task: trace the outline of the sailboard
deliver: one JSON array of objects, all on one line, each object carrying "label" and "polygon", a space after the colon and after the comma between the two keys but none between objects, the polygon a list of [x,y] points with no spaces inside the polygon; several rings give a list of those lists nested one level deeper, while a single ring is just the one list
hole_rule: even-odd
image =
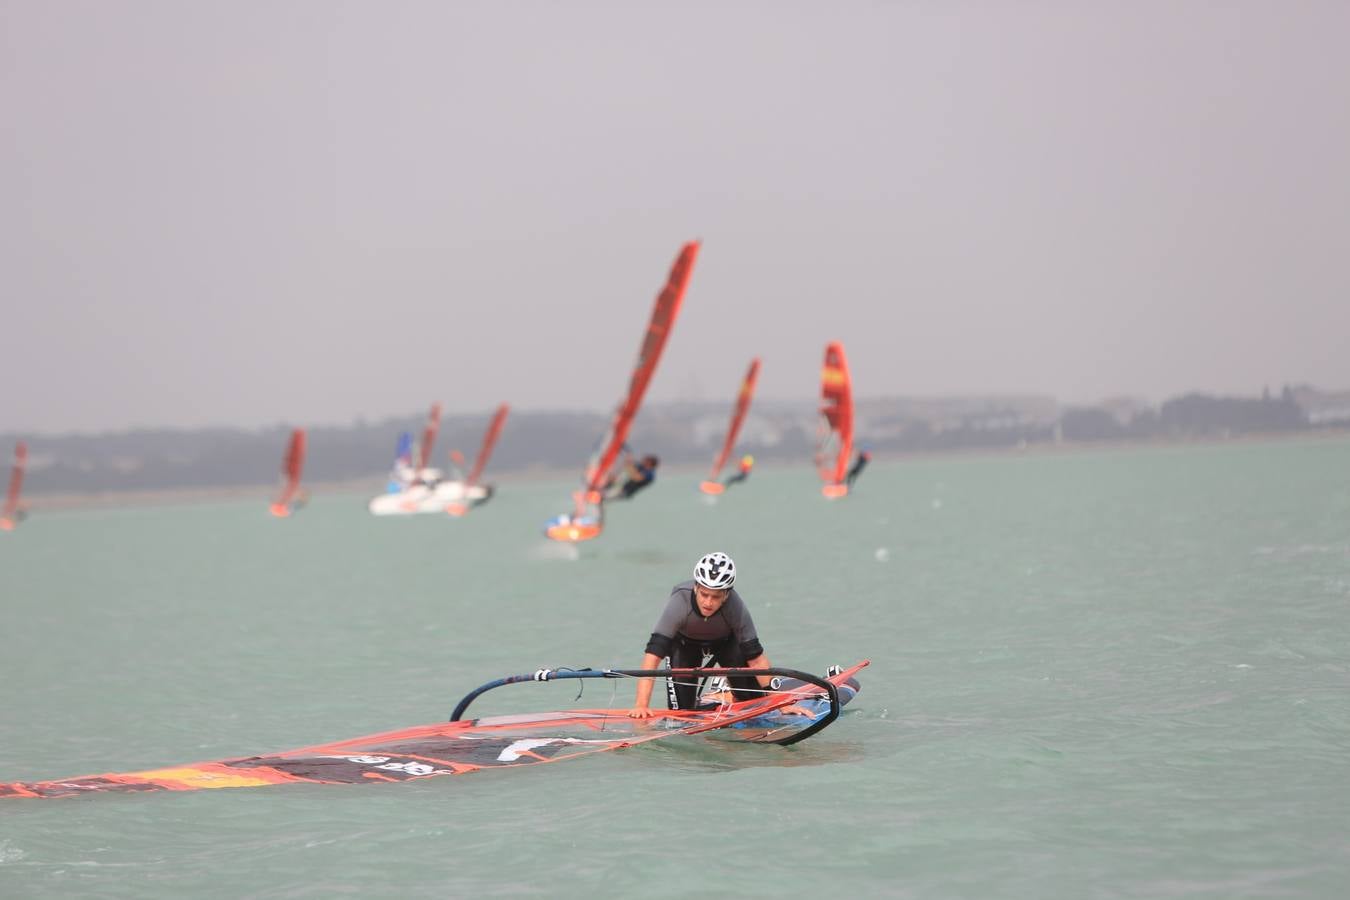
[{"label": "sailboard", "polygon": [[676,320],[700,249],[698,240],[683,245],[669,273],[667,281],[657,296],[630,379],[627,392],[615,411],[597,452],[588,463],[582,479],[582,489],[574,493],[574,512],[556,517],[545,525],[545,535],[554,540],[574,542],[597,538],[603,531],[603,492],[614,471],[615,464],[627,441],[628,435]]},{"label": "sailboard", "polygon": [[843,345],[838,342],[830,342],[826,348],[821,377],[822,395],[820,436],[815,459],[819,475],[822,481],[822,495],[831,499],[844,496],[849,492],[845,479],[852,455],[854,435],[854,412],[851,379]]},{"label": "sailboard", "polygon": [[16,443],[11,471],[4,506],[0,510],[0,530],[12,531],[23,517],[23,511],[20,506],[20,499],[28,455],[26,443],[21,440]]},{"label": "sailboard", "polygon": [[[0,783],[0,798],[61,798],[91,794],[218,789],[293,784],[361,784],[401,782],[494,769],[552,763],[679,736],[716,732],[737,740],[784,745],[799,742],[836,721],[842,706],[860,690],[855,674],[868,664],[866,660],[824,678],[790,669],[678,669],[664,670],[542,669],[489,682],[466,695],[455,708],[450,721],[402,729],[266,755],[218,760],[135,772],[103,774],[48,781]],[[510,684],[592,678],[602,679],[748,675],[774,675],[779,689],[756,699],[695,710],[655,710],[652,719],[631,719],[623,709],[588,709],[464,718],[469,705],[486,691]]]},{"label": "sailboard", "polygon": [[307,438],[305,429],[293,429],[282,463],[282,487],[268,509],[273,516],[283,518],[289,516],[303,504],[304,498],[300,490],[300,484],[306,453]]},{"label": "sailboard", "polygon": [[[446,506],[446,512],[453,516],[463,516],[475,505],[486,501],[493,493],[492,485],[480,485],[480,479],[497,441],[509,412],[509,405],[504,403],[498,407],[489,424],[472,468],[463,482],[463,498],[450,501]],[[477,492],[482,492],[482,497],[472,497]]]},{"label": "sailboard", "polygon": [[754,394],[760,367],[760,360],[757,356],[752,361],[741,383],[726,435],[720,451],[714,462],[708,478],[700,484],[700,489],[704,494],[715,495],[723,493],[726,486],[718,479],[734,447]]}]

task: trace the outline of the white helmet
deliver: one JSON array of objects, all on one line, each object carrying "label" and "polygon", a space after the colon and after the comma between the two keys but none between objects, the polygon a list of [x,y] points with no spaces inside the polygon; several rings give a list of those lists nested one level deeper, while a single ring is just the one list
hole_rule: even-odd
[{"label": "white helmet", "polygon": [[713,552],[702,557],[698,562],[694,570],[694,578],[696,583],[706,588],[718,590],[729,589],[733,586],[736,575],[736,570],[734,562],[727,554],[720,552]]}]

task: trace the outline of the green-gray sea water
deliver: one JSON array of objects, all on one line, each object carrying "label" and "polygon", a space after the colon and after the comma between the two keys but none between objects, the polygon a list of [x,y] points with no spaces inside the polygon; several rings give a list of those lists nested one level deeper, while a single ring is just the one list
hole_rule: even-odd
[{"label": "green-gray sea water", "polygon": [[[884,896],[926,898],[1343,897],[1350,888],[1350,443],[1345,439],[873,463],[846,500],[822,501],[809,469],[763,468],[713,505],[694,490],[701,473],[666,472],[632,503],[614,504],[605,536],[576,550],[544,541],[542,522],[566,508],[570,484],[500,480],[497,498],[466,518],[374,519],[359,496],[320,496],[291,520],[272,520],[265,502],[36,514],[0,543],[0,781],[40,780],[264,753],[445,719],[460,696],[488,679],[545,666],[635,666],[670,587],[708,550],[728,551],[772,662],[816,671],[870,657],[859,696],[832,727],[791,749],[687,737],[545,766],[368,786],[300,786],[0,802],[0,897]],[[515,686],[481,697],[474,712],[552,708],[574,701],[572,686]],[[632,684],[589,683],[583,704],[628,706]]]}]

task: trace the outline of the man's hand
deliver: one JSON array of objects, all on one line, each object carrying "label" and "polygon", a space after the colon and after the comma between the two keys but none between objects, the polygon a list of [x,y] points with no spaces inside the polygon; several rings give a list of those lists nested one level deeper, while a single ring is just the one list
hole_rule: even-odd
[{"label": "man's hand", "polygon": [[628,717],[639,719],[644,719],[652,717],[655,713],[648,707],[635,707],[627,713]]},{"label": "man's hand", "polygon": [[775,712],[791,715],[813,716],[816,714],[810,709],[798,704],[793,704],[775,710]]}]

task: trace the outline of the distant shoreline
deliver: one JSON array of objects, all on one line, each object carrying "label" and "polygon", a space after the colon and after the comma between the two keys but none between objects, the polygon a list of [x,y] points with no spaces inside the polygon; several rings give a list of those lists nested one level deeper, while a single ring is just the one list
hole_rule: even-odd
[{"label": "distant shoreline", "polygon": [[[1350,428],[1328,428],[1315,431],[1279,432],[1203,438],[1029,443],[1023,446],[953,448],[945,450],[873,453],[878,461],[924,461],[955,458],[986,459],[1016,456],[1069,455],[1105,451],[1205,447],[1246,444],[1335,441],[1350,438]],[[239,486],[32,494],[23,498],[30,511],[55,511],[109,508],[115,509],[183,505],[252,498],[263,504],[277,491],[275,483]],[[375,495],[382,490],[384,474],[336,482],[316,482],[304,486],[313,495]],[[537,467],[500,473],[497,477],[506,481],[533,482],[574,478],[581,469],[571,469]],[[680,464],[662,468],[667,473],[696,473],[706,470],[704,465]],[[784,468],[789,463],[765,461],[765,468]]]}]

